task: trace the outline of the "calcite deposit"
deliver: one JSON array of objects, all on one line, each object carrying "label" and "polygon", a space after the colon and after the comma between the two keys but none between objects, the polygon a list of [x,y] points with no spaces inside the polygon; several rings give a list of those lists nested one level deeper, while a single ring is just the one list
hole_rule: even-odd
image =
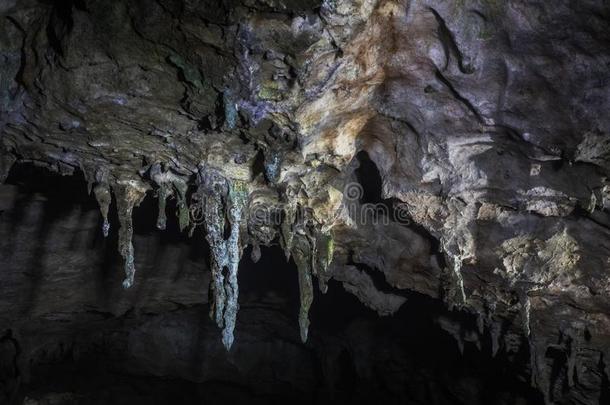
[{"label": "calcite deposit", "polygon": [[[300,308],[293,321],[304,343],[316,327],[309,314],[333,280],[383,318],[399,312],[413,294],[441,304],[448,314],[432,316],[462,350],[472,344],[492,358],[503,353],[546,403],[597,404],[608,400],[610,371],[610,5],[605,0],[553,1],[515,0],[65,0],[2,0],[0,4],[0,180],[5,181],[0,218],[0,337],[0,362],[14,357],[17,369],[36,356],[36,323],[52,324],[64,314],[95,312],[117,319],[129,311],[119,297],[133,289],[155,300],[148,313],[164,313],[161,295],[180,308],[208,302],[212,320],[222,331],[221,341],[230,354],[239,339],[240,299],[240,264],[248,248],[255,263],[279,246],[295,269]],[[45,215],[15,197],[19,168],[34,166],[75,179],[60,197],[69,202],[79,183],[99,204],[101,229],[95,230],[122,256],[125,292],[115,291],[102,301],[67,292],[81,282],[74,271],[85,264],[62,246],[36,264],[46,273],[31,289],[23,273],[32,272],[36,253],[23,247]],[[161,232],[177,222],[182,245],[201,234],[196,248],[205,253],[170,282],[151,272],[154,247],[138,255],[136,212],[150,200],[159,211],[145,219]],[[173,364],[154,374],[199,380]],[[16,376],[6,367],[4,396],[15,399]],[[518,362],[517,353],[526,353],[527,360]],[[53,234],[45,227],[38,238]],[[424,403],[450,403],[427,398]],[[83,230],[93,222],[82,219]]]}]

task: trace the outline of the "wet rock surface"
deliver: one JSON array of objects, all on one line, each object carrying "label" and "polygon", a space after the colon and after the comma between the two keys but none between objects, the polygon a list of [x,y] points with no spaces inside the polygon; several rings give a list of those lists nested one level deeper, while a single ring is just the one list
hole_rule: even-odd
[{"label": "wet rock surface", "polygon": [[[141,387],[155,385],[149,399],[186,393],[185,402],[214,393],[279,400],[297,390],[304,402],[377,396],[416,403],[603,403],[608,400],[610,365],[610,228],[609,205],[610,9],[605,1],[371,1],[232,1],[74,1],[10,0],[0,3],[0,177],[0,227],[0,387],[5,400],[38,403],[88,402],[102,390],[115,398],[147,401]],[[85,376],[83,364],[99,364],[102,381],[117,392],[86,384],[51,392],[64,375]],[[288,274],[249,275],[244,271],[264,267]],[[510,376],[488,376],[490,370],[511,370]],[[50,375],[59,379],[45,386]]]}]

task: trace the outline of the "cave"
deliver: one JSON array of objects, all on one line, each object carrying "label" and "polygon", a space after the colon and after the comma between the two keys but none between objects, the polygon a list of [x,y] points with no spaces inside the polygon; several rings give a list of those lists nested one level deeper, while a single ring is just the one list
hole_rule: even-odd
[{"label": "cave", "polygon": [[610,5],[604,0],[112,0],[0,0],[0,405],[368,403],[446,405],[610,404],[610,97]]}]

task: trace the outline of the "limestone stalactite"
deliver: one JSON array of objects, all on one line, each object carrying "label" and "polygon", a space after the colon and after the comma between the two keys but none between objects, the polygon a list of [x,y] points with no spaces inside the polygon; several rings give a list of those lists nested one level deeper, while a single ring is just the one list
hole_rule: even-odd
[{"label": "limestone stalactite", "polygon": [[210,309],[210,315],[219,327],[224,328],[224,320],[223,316],[225,308],[226,296],[224,285],[224,268],[226,264],[226,245],[224,237],[226,218],[225,212],[228,190],[228,185],[226,179],[212,169],[201,169],[199,175],[199,186],[200,200],[204,214],[204,222],[206,233],[206,239],[210,247],[211,256],[210,260],[211,264],[212,280],[211,289],[213,296],[213,302]]},{"label": "limestone stalactite", "polygon": [[298,273],[299,290],[300,298],[299,322],[301,341],[307,342],[310,322],[309,319],[309,311],[313,301],[313,288],[311,262],[311,247],[307,238],[304,234],[297,233],[294,239],[294,243],[292,251],[292,256],[297,267]]},{"label": "limestone stalactite", "polygon": [[110,223],[108,219],[108,214],[111,203],[112,198],[110,188],[108,184],[102,184],[96,184],[93,189],[95,196],[100,208],[100,210],[103,220],[102,230],[104,237],[108,236],[110,228]]},{"label": "limestone stalactite", "polygon": [[119,180],[113,187],[117,203],[117,210],[120,226],[118,231],[119,235],[119,252],[124,260],[125,279],[122,286],[127,289],[133,285],[136,270],[135,265],[135,255],[132,238],[133,238],[133,227],[132,218],[133,208],[142,202],[146,194],[147,189],[145,185],[135,180]]},{"label": "limestone stalactite", "polygon": [[241,236],[248,197],[247,187],[243,182],[235,181],[230,183],[229,187],[228,204],[228,217],[231,228],[228,238],[225,242],[225,265],[227,268],[227,273],[224,281],[224,285],[226,300],[223,317],[224,321],[223,338],[223,343],[227,349],[230,349],[234,340],[234,331],[237,314],[239,306],[238,301],[239,292],[238,279],[237,280],[239,264],[242,254],[242,245]]}]

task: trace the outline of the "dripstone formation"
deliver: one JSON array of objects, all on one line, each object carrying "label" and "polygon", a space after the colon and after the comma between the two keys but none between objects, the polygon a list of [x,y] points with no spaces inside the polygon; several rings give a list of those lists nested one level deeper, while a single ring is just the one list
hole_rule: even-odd
[{"label": "dripstone formation", "polygon": [[[171,318],[159,333],[206,314],[192,305],[209,304],[210,317],[222,332],[220,338],[230,357],[239,342],[239,320],[254,310],[240,311],[240,266],[246,250],[254,264],[278,246],[296,270],[300,311],[295,315],[303,343],[316,327],[309,311],[334,281],[383,318],[397,313],[415,297],[442,304],[434,323],[454,338],[460,350],[471,347],[516,365],[523,383],[534,388],[544,403],[597,404],[608,400],[610,364],[610,4],[603,0],[557,1],[509,0],[119,0],[2,0],[0,6],[0,180],[8,182],[1,191],[0,249],[0,399],[14,400],[29,377],[28,360],[49,351],[34,337],[39,327],[55,331],[63,320],[85,331],[128,317],[133,308],[146,314],[186,311],[195,318]],[[89,197],[76,196],[79,185],[98,203],[101,220],[88,207],[80,216],[67,208],[57,221],[50,221],[35,197],[23,198],[23,184],[47,170],[72,179],[54,198],[83,202]],[[115,268],[111,262],[91,258],[95,250],[76,239],[65,245],[61,230],[93,229],[110,243],[122,259],[124,292],[109,286],[122,283],[107,272],[94,282],[85,268]],[[179,276],[154,273],[156,237],[175,224],[181,233],[179,245],[196,244],[197,260],[182,252],[160,266],[172,266],[182,256]],[[172,362],[146,368],[145,373],[204,381],[206,371],[188,372]],[[153,201],[158,213],[145,219],[160,231],[138,238],[137,210]],[[145,357],[146,349],[130,336],[128,353]],[[113,291],[100,299],[100,284]],[[28,272],[44,274],[34,283]],[[426,403],[448,403],[428,398]]]}]

